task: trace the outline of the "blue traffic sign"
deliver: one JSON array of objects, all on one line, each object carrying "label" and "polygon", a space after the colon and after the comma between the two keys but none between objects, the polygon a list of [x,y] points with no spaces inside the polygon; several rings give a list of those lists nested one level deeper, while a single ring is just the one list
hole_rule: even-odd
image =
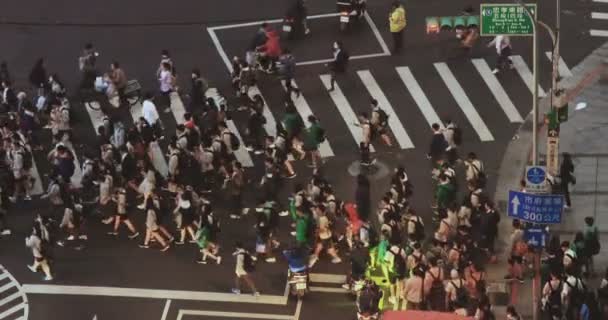
[{"label": "blue traffic sign", "polygon": [[514,191],[509,191],[508,212],[508,216],[519,219],[523,221],[540,224],[553,224],[561,222],[561,216],[563,209],[564,201],[562,195],[548,195],[536,194]]},{"label": "blue traffic sign", "polygon": [[544,183],[546,179],[546,170],[544,167],[540,166],[529,166],[527,169],[526,174],[526,178],[529,183],[538,185]]},{"label": "blue traffic sign", "polygon": [[529,246],[536,248],[540,248],[545,247],[547,235],[547,233],[545,229],[541,227],[532,227],[524,230],[524,239]]}]

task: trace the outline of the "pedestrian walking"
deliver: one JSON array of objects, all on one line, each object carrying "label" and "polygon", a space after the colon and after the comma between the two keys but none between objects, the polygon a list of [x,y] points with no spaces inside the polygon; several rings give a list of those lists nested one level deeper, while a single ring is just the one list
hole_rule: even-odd
[{"label": "pedestrian walking", "polygon": [[28,79],[31,85],[34,92],[40,92],[39,89],[44,89],[46,85],[47,77],[47,71],[46,71],[43,58],[39,58],[35,63],[29,75]]},{"label": "pedestrian walking", "polygon": [[113,86],[117,93],[119,100],[119,106],[128,106],[129,103],[126,96],[125,91],[128,81],[126,74],[117,61],[114,61],[111,65],[110,79],[112,82]]},{"label": "pedestrian walking", "polygon": [[355,194],[355,199],[360,220],[368,221],[371,210],[370,182],[366,176],[359,174],[357,177],[357,184]]},{"label": "pedestrian walking", "polygon": [[341,41],[335,41],[333,44],[333,60],[329,63],[325,65],[329,68],[330,74],[330,88],[327,90],[331,92],[331,91],[335,90],[335,84],[337,75],[345,73],[347,66],[349,58],[350,57],[347,51],[345,50]]},{"label": "pedestrian walking", "polygon": [[205,101],[206,99],[205,94],[208,88],[208,83],[201,75],[201,71],[196,68],[192,70],[191,75],[190,103],[188,109],[190,113],[203,109],[202,112],[206,111],[206,105]]},{"label": "pedestrian walking", "polygon": [[496,74],[508,67],[512,69],[514,67],[510,56],[512,52],[510,37],[506,35],[498,35],[486,46],[490,47],[495,46],[497,54],[497,58],[495,67],[491,73]]},{"label": "pedestrian walking", "polygon": [[572,204],[571,205],[571,200],[569,186],[571,183],[572,185],[576,184],[576,178],[574,175],[574,165],[570,154],[565,151],[562,155],[563,158],[560,167],[559,173],[561,180],[561,190],[564,195],[565,200],[564,209],[570,209]]},{"label": "pedestrian walking", "polygon": [[290,49],[285,48],[282,54],[279,58],[278,68],[278,72],[279,76],[284,82],[285,87],[287,91],[289,98],[294,91],[298,98],[301,93],[299,89],[295,87],[292,82],[295,76],[296,64],[295,57],[291,53]]},{"label": "pedestrian walking", "polygon": [[94,87],[95,79],[97,75],[96,65],[96,61],[99,54],[95,49],[91,43],[87,43],[84,47],[81,56],[78,58],[79,68],[82,74],[82,78],[80,86],[81,89],[93,89]]},{"label": "pedestrian walking", "polygon": [[246,250],[244,248],[241,242],[236,242],[235,246],[236,250],[232,255],[236,257],[235,272],[236,276],[235,281],[235,286],[231,291],[236,294],[241,294],[241,281],[244,281],[248,285],[254,296],[259,296],[260,294],[256,288],[252,278],[251,277],[251,273],[255,271],[254,262],[250,253]]},{"label": "pedestrian walking", "polygon": [[427,157],[432,161],[432,165],[435,166],[439,161],[443,160],[448,143],[447,142],[439,124],[434,122],[431,127],[433,133]]},{"label": "pedestrian walking", "polygon": [[390,31],[392,35],[394,47],[393,48],[393,54],[397,54],[401,51],[403,40],[403,31],[406,26],[406,12],[402,4],[397,0],[392,3],[391,9],[389,15],[389,21]]},{"label": "pedestrian walking", "polygon": [[32,272],[36,273],[40,268],[45,275],[44,281],[49,281],[53,280],[49,263],[43,251],[42,231],[39,225],[35,223],[30,236],[26,237],[25,243],[32,251],[34,261],[32,265],[28,265],[28,267]]},{"label": "pedestrian walking", "polygon": [[307,119],[309,123],[309,127],[304,131],[303,146],[304,152],[310,153],[311,162],[310,166],[314,168],[315,172],[319,169],[322,162],[321,155],[319,151],[319,145],[326,140],[325,131],[321,126],[317,118],[313,115],[309,115]]},{"label": "pedestrian walking", "polygon": [[165,108],[164,112],[167,113],[171,112],[170,105],[171,105],[170,94],[174,91],[175,83],[175,77],[172,73],[172,64],[166,61],[161,63],[160,70],[158,73],[158,77],[160,94],[160,105]]}]

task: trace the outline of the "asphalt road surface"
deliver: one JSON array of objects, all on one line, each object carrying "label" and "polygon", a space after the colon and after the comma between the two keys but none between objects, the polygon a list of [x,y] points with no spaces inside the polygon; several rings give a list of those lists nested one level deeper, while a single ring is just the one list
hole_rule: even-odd
[{"label": "asphalt road surface", "polygon": [[[390,149],[374,142],[380,169],[372,178],[372,198],[374,203],[387,188],[388,173],[402,164],[415,187],[414,206],[426,218],[430,216],[431,187],[428,162],[425,157],[431,136],[430,124],[449,117],[463,129],[464,137],[462,152],[475,151],[486,164],[491,184],[507,143],[531,108],[531,38],[513,38],[515,69],[495,76],[490,73],[495,57],[495,50],[484,46],[491,39],[483,38],[470,56],[460,55],[454,35],[427,36],[424,32],[424,17],[434,15],[457,15],[467,3],[476,6],[480,1],[461,2],[433,0],[407,3],[408,19],[403,54],[394,57],[386,54],[391,45],[386,18],[390,0],[369,2],[369,16],[347,33],[339,33],[338,24],[334,2],[311,0],[309,4],[310,15],[321,15],[311,20],[312,36],[306,40],[287,44],[300,64],[295,80],[303,95],[295,102],[301,114],[315,113],[327,131],[328,144],[324,151],[324,171],[342,199],[353,200],[359,131],[352,127],[354,114],[368,109],[369,96],[376,98],[388,113],[393,133],[398,133],[397,146]],[[233,281],[232,243],[237,239],[249,241],[254,237],[253,216],[236,222],[228,221],[226,211],[218,211],[225,218],[220,240],[224,262],[220,265],[195,265],[196,249],[188,244],[165,253],[137,248],[136,243],[125,238],[111,239],[106,236],[107,227],[91,220],[86,227],[90,239],[82,252],[69,248],[55,250],[55,282],[45,283],[25,267],[31,260],[30,252],[23,247],[23,238],[28,233],[33,213],[45,209],[46,202],[20,203],[11,213],[10,221],[15,230],[14,235],[0,239],[0,263],[7,269],[0,272],[0,319],[162,319],[244,319],[247,313],[267,319],[350,319],[354,317],[353,301],[337,288],[347,268],[345,264],[333,265],[323,258],[312,271],[320,275],[313,291],[299,304],[285,296],[286,263],[262,264],[255,273],[255,281],[263,295],[257,300],[248,295],[235,296],[228,293]],[[4,6],[0,15],[0,38],[4,43],[0,59],[7,61],[17,87],[26,87],[29,70],[37,57],[45,57],[48,72],[55,72],[73,89],[78,81],[77,58],[83,43],[93,42],[101,54],[98,64],[104,67],[114,60],[119,60],[130,78],[136,78],[148,89],[156,90],[155,73],[161,49],[169,49],[177,66],[182,93],[187,93],[189,70],[198,66],[214,86],[231,96],[226,58],[242,54],[258,22],[281,18],[286,8],[284,1],[271,0],[245,1],[182,1],[175,3],[155,0],[105,1],[96,5],[75,0],[21,0],[18,5]],[[604,41],[602,33],[589,30],[608,30],[608,24],[600,13],[608,13],[608,4],[597,0],[562,4],[562,76]],[[331,43],[336,39],[343,40],[352,57],[348,72],[337,80],[339,89],[330,94],[326,90],[327,71],[321,60],[331,58]],[[86,147],[94,140],[98,115],[74,100],[76,154],[80,160]],[[257,88],[268,104],[267,117],[270,123],[281,120],[283,88],[274,76],[263,76]],[[551,50],[549,36],[540,32],[540,77],[542,90],[548,93],[550,86],[550,61],[545,54]],[[169,132],[181,119],[187,98],[175,94],[171,103],[171,112],[160,114]],[[49,166],[43,153],[35,153],[35,160],[40,186],[45,189]],[[245,151],[239,153],[241,162],[251,159],[250,176],[259,178],[262,158]],[[284,185],[285,197],[296,183],[305,181],[311,172],[302,162],[296,166],[299,177]],[[555,5],[542,3],[539,7],[539,18],[552,26],[555,19]],[[129,125],[136,108],[115,111],[117,117]],[[154,165],[166,166],[166,147],[162,143]],[[233,125],[242,133],[245,116],[237,113]],[[280,239],[288,243],[288,220],[284,217]],[[248,205],[253,205],[253,189],[246,196]],[[137,226],[143,225],[143,214],[137,214]]]}]

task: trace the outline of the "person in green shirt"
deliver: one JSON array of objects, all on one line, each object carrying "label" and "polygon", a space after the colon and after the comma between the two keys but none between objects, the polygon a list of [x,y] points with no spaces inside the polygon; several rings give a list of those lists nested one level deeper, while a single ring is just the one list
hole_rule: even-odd
[{"label": "person in green shirt", "polygon": [[588,264],[586,267],[588,272],[592,274],[594,273],[593,256],[597,255],[600,251],[601,247],[599,239],[599,231],[597,227],[594,223],[595,222],[593,217],[584,217],[585,225],[583,233],[584,237],[585,246],[587,250],[588,254]]},{"label": "person in green shirt", "polygon": [[439,184],[437,185],[436,194],[437,208],[446,208],[454,200],[455,190],[454,185],[450,183],[449,178],[445,175],[440,175],[439,180]]},{"label": "person in green shirt", "polygon": [[297,246],[305,246],[309,244],[309,237],[310,219],[310,215],[305,212],[301,206],[295,206],[295,199],[290,197],[290,212],[294,221],[296,225],[295,235],[296,239]]},{"label": "person in green shirt", "polygon": [[320,125],[318,120],[314,115],[309,115],[307,119],[310,125],[306,130],[304,135],[303,148],[305,152],[309,152],[311,156],[311,166],[317,170],[321,161],[321,156],[318,148],[321,143],[325,141],[325,133],[324,129]]},{"label": "person in green shirt", "polygon": [[207,256],[214,260],[217,264],[221,264],[221,258],[218,254],[219,248],[216,244],[210,241],[211,230],[208,223],[203,222],[203,225],[198,230],[195,236],[196,242],[202,254],[202,258],[196,262],[202,264],[207,264]]},{"label": "person in green shirt", "polygon": [[282,124],[287,134],[287,138],[292,144],[293,148],[291,149],[299,153],[299,158],[302,159],[305,157],[305,152],[301,148],[301,142],[299,139],[299,135],[301,134],[304,124],[301,118],[292,102],[288,99],[286,103],[286,107],[285,114],[282,120]]}]

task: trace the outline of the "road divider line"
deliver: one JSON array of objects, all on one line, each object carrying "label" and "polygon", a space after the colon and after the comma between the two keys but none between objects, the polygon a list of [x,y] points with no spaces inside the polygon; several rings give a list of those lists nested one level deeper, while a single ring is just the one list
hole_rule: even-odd
[{"label": "road divider line", "polygon": [[[300,115],[304,122],[306,128],[309,128],[311,125],[308,119],[309,116],[314,115],[309,105],[302,94],[298,95],[293,101],[296,109]],[[333,157],[334,155],[333,151],[329,144],[327,139],[319,145],[319,152],[323,158],[329,157]],[[295,81],[292,79],[292,85],[299,88]],[[287,90],[283,81],[281,81],[283,88]]]},{"label": "road divider line", "polygon": [[[518,55],[510,56],[510,57],[517,72],[532,93],[534,89],[534,81],[532,73],[525,62],[522,57]],[[538,87],[538,94],[541,98],[546,96],[545,92],[539,84]]]},{"label": "road divider line", "polygon": [[386,96],[369,70],[362,70],[356,72],[365,86],[371,97],[377,100],[380,108],[386,112],[388,116],[388,124],[395,138],[402,149],[409,149],[414,148],[413,142],[411,140],[405,129],[399,120],[399,118],[388,100]]},{"label": "road divider line", "polygon": [[460,108],[463,112],[479,136],[482,141],[493,141],[494,138],[468,97],[465,92],[448,67],[446,63],[434,63],[435,68],[444,82]]},{"label": "road divider line", "polygon": [[[245,146],[245,142],[240,134],[238,129],[236,125],[232,119],[228,120],[227,118],[226,122],[228,129],[237,136],[241,143],[238,149],[234,151],[235,156],[238,161],[245,167],[253,167],[254,164],[250,155]],[[217,89],[215,88],[209,88],[204,95],[211,98],[215,101],[216,106],[219,110],[222,98],[221,98]]]},{"label": "road divider line", "polygon": [[398,74],[425,118],[430,127],[432,124],[436,123],[443,127],[443,124],[439,117],[435,111],[427,97],[416,80],[408,67],[395,67]]},{"label": "road divider line", "polygon": [[293,315],[281,315],[271,314],[253,313],[235,312],[217,311],[195,310],[179,310],[177,320],[181,320],[185,316],[197,316],[220,317],[235,318],[240,319],[245,318],[254,319],[291,320],[295,319]]},{"label": "road divider line", "polygon": [[170,299],[168,299],[165,304],[161,318],[161,320],[166,320],[167,318],[171,303],[172,300]]},{"label": "road divider line", "polygon": [[[167,162],[161,149],[158,142],[154,141],[149,144],[148,149],[148,153],[151,159],[152,164],[159,172],[165,179],[168,175],[168,167]],[[130,112],[134,123],[140,120],[138,119],[143,116],[142,109],[143,108],[142,104],[139,100],[136,104],[130,107]]]},{"label": "road divider line", "polygon": [[341,284],[346,283],[346,277],[345,275],[335,274],[313,273],[312,272],[309,276],[311,282],[320,283],[326,283]]},{"label": "road divider line", "polygon": [[[341,116],[345,122],[355,142],[358,149],[359,144],[362,140],[362,129],[358,125],[359,121],[348,101],[337,83],[335,83],[335,90],[328,92],[330,96],[338,110]],[[331,79],[330,75],[325,74],[319,76],[326,89],[329,89],[331,86],[330,78]],[[375,150],[370,143],[370,151],[375,153]]]},{"label": "road divider line", "polygon": [[346,289],[342,288],[323,287],[311,286],[310,285],[309,290],[312,292],[332,293],[346,293],[347,291]]},{"label": "road divider line", "polygon": [[[561,56],[560,57],[558,64],[558,71],[561,77],[563,78],[570,77],[573,75],[572,73]],[[553,57],[552,52],[547,51],[545,53],[547,57],[551,63],[553,61]]]},{"label": "road divider line", "polygon": [[57,285],[24,284],[21,289],[28,294],[57,295],[103,296],[160,299],[199,301],[234,302],[260,304],[285,305],[288,297],[275,295],[262,295],[257,297],[252,295],[237,295],[230,293],[207,292],[199,291],[171,290],[111,287],[76,286]]},{"label": "road divider line", "polygon": [[593,19],[604,20],[608,20],[608,13],[598,12],[591,12],[591,18]]},{"label": "road divider line", "polygon": [[511,123],[518,122],[523,122],[523,119],[519,112],[509,97],[500,83],[492,72],[485,59],[472,59],[472,62],[475,67],[499,104],[509,119]]}]

